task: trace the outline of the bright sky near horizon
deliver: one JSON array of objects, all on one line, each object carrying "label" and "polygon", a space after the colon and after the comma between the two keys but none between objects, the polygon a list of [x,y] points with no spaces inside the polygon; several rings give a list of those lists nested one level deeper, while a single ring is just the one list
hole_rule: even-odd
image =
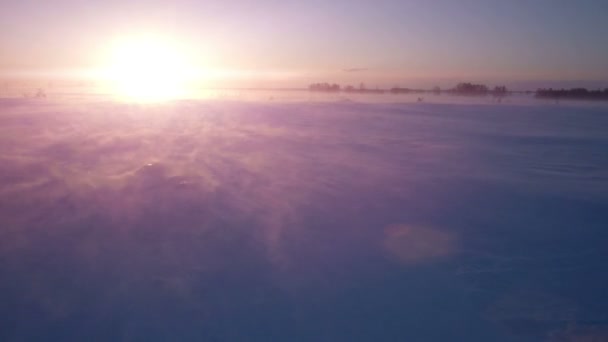
[{"label": "bright sky near horizon", "polygon": [[113,0],[95,1],[73,0],[21,0],[0,2],[0,73],[64,73],[95,69],[103,65],[109,46],[118,39],[141,35],[154,35],[172,41],[204,75],[263,85],[303,86],[309,81],[366,82],[371,85],[426,85],[468,80],[512,84],[538,82],[608,82],[608,1],[522,0],[484,0],[440,1],[406,0],[352,1],[192,0]]}]

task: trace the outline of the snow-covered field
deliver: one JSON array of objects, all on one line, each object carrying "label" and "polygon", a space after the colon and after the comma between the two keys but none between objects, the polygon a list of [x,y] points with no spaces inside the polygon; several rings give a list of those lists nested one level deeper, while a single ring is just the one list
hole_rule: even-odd
[{"label": "snow-covered field", "polygon": [[284,100],[281,94],[255,101],[227,98],[133,105],[97,97],[32,99],[0,98],[0,340],[223,341],[564,341],[571,336],[608,337],[608,104],[575,102],[551,103],[512,99],[497,105],[489,100],[399,102],[339,98],[322,100],[306,96]]}]

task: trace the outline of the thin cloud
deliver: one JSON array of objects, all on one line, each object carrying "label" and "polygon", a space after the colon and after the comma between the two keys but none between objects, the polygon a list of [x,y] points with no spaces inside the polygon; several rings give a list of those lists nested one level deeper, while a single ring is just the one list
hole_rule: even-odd
[{"label": "thin cloud", "polygon": [[370,69],[368,68],[346,68],[348,69],[343,69],[344,72],[362,72],[367,71]]}]

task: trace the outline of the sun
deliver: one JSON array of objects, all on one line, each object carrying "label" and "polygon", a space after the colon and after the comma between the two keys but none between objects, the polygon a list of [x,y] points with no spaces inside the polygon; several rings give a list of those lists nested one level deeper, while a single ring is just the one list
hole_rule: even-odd
[{"label": "sun", "polygon": [[122,98],[139,101],[161,101],[179,98],[187,95],[188,84],[194,72],[187,59],[187,55],[173,41],[152,37],[140,37],[121,40],[111,46],[105,74],[110,84],[110,91]]}]

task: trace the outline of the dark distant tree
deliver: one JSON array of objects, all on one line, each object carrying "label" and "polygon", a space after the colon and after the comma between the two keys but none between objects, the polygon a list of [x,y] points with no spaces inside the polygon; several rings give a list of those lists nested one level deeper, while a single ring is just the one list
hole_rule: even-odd
[{"label": "dark distant tree", "polygon": [[460,83],[454,88],[453,92],[458,94],[473,95],[480,95],[487,94],[489,90],[487,86],[482,84],[464,83]]},{"label": "dark distant tree", "polygon": [[536,91],[536,97],[542,98],[561,99],[561,98],[568,99],[578,99],[601,100],[608,100],[608,89],[603,90],[589,90],[585,88],[573,88],[568,90],[564,89],[543,89],[541,88]]},{"label": "dark distant tree", "polygon": [[330,84],[326,82],[322,83],[314,83],[310,85],[309,86],[309,90],[313,91],[334,92],[340,91],[340,86],[337,84]]},{"label": "dark distant tree", "polygon": [[494,93],[505,93],[507,92],[507,88],[504,86],[496,86],[494,89]]}]

